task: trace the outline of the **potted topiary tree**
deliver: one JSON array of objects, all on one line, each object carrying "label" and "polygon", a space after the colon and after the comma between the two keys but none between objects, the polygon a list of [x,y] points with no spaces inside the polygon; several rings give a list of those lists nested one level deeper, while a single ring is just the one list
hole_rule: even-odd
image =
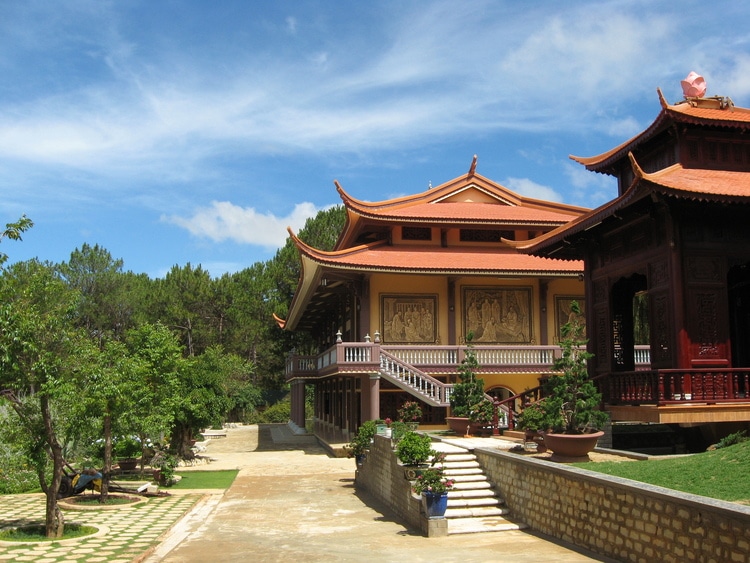
[{"label": "potted topiary tree", "polygon": [[432,441],[429,436],[412,431],[407,431],[398,443],[396,447],[396,455],[399,460],[405,467],[405,477],[410,480],[419,475],[424,468],[428,467],[427,462],[430,458],[438,454],[432,447]]},{"label": "potted topiary tree", "polygon": [[473,346],[473,332],[469,332],[466,337],[466,349],[465,356],[458,367],[460,382],[454,385],[450,393],[451,416],[446,418],[446,422],[455,433],[460,436],[477,431],[482,425],[477,422],[472,423],[470,419],[472,408],[486,400],[484,392],[484,380],[475,376],[479,366]]},{"label": "potted topiary tree", "polygon": [[581,457],[587,455],[596,445],[597,440],[604,434],[601,430],[608,420],[607,414],[600,410],[601,395],[589,377],[586,364],[594,356],[585,350],[584,328],[578,303],[574,301],[571,304],[571,319],[561,328],[561,357],[555,361],[554,369],[562,374],[550,377],[545,385],[545,397],[536,403],[528,415],[521,414],[519,423],[522,428],[530,430],[544,430],[544,442],[547,447],[560,457]]}]

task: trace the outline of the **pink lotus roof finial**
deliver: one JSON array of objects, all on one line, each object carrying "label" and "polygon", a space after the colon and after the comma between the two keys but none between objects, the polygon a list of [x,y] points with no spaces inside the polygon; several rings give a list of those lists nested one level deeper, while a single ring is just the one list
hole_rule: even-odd
[{"label": "pink lotus roof finial", "polygon": [[691,71],[685,79],[680,82],[683,90],[683,93],[686,98],[691,97],[695,97],[702,98],[706,92],[706,83],[704,78],[696,73]]}]

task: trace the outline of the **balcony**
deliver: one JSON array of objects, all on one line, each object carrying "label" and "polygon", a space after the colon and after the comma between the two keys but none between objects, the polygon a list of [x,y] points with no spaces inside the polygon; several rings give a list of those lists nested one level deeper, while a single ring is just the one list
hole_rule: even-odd
[{"label": "balcony", "polygon": [[[381,368],[381,351],[405,365],[411,366],[422,373],[432,376],[457,373],[457,367],[464,358],[467,349],[466,345],[412,345],[384,345],[376,343],[340,342],[318,355],[289,355],[286,366],[286,379],[319,379],[335,374],[359,374],[380,372]],[[506,345],[488,346],[472,346],[480,366],[479,373],[550,373],[555,360],[560,354],[560,347],[555,345],[535,346],[510,346]],[[637,346],[636,351],[636,368],[647,370],[650,366],[649,346]]]}]

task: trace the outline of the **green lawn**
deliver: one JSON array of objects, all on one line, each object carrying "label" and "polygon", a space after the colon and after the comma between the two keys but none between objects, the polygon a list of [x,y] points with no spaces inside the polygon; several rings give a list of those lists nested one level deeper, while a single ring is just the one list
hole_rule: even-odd
[{"label": "green lawn", "polygon": [[218,471],[201,471],[177,472],[182,478],[179,482],[166,489],[226,489],[231,485],[238,473],[238,470],[220,470]]},{"label": "green lawn", "polygon": [[635,480],[680,491],[728,501],[750,504],[750,440],[732,446],[693,455],[672,458],[630,462],[610,462],[573,464],[578,467],[611,475]]}]

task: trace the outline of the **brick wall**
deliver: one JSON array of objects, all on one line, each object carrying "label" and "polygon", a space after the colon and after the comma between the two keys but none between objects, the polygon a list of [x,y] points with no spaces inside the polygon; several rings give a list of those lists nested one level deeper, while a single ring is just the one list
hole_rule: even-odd
[{"label": "brick wall", "polygon": [[750,507],[696,496],[671,490],[505,452],[476,449],[475,453],[490,480],[501,492],[515,519],[526,523],[535,530],[619,560],[638,562],[681,562],[690,561],[713,562],[750,562]]}]

